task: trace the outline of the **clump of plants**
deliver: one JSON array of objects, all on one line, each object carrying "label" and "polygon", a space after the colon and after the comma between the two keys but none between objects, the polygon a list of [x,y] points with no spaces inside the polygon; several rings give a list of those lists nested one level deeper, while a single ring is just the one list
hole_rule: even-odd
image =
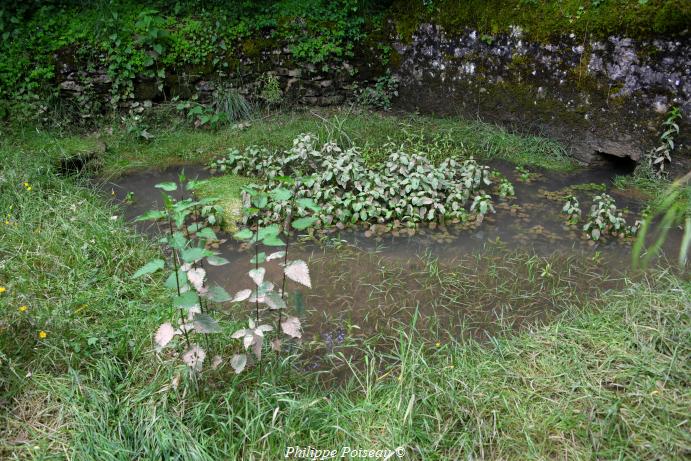
[{"label": "clump of plants", "polygon": [[566,216],[568,224],[573,225],[577,224],[580,221],[582,212],[580,207],[580,203],[575,195],[569,195],[562,209],[562,214]]},{"label": "clump of plants", "polygon": [[[295,185],[296,198],[310,198],[320,207],[315,225],[328,226],[335,225],[340,226],[370,223],[381,224],[395,222],[411,227],[421,222],[464,221],[468,215],[467,207],[472,203],[470,211],[478,215],[494,212],[490,197],[484,189],[491,184],[489,167],[478,164],[473,158],[462,161],[446,159],[436,166],[422,153],[412,153],[392,144],[386,146],[387,156],[383,165],[372,168],[366,166],[357,147],[343,149],[334,142],[327,142],[318,147],[315,135],[303,134],[296,137],[291,148],[282,153],[251,146],[242,151],[233,150],[225,157],[214,161],[210,166],[213,170],[263,178],[264,182],[258,189],[268,192],[281,185],[281,178],[287,176],[297,178]],[[270,201],[262,219],[270,223],[279,222],[287,212],[300,217],[306,211],[300,207],[287,209],[287,203]]]},{"label": "clump of plants", "polygon": [[608,235],[621,238],[628,236],[635,235],[638,229],[638,224],[628,227],[626,221],[621,211],[617,209],[614,199],[607,194],[603,193],[594,197],[592,205],[583,229],[589,239],[596,241],[602,237]]},{"label": "clump of plants", "polygon": [[671,154],[675,146],[674,138],[679,132],[679,126],[676,121],[681,118],[681,112],[678,107],[674,107],[669,112],[665,120],[662,125],[664,131],[660,136],[660,145],[651,150],[647,156],[648,166],[655,176],[662,177],[666,174],[665,167],[672,161]]},{"label": "clump of plants", "polygon": [[399,83],[398,78],[388,73],[378,78],[374,86],[365,88],[360,91],[357,96],[357,101],[360,105],[372,108],[384,110],[389,110],[393,99],[398,95],[398,89]]},{"label": "clump of plants", "polygon": [[[160,325],[154,336],[156,351],[177,346],[179,358],[194,372],[202,371],[206,357],[216,351],[210,366],[217,369],[230,356],[230,364],[237,374],[242,372],[247,366],[260,361],[268,332],[276,331],[271,341],[271,348],[280,353],[283,335],[289,338],[301,338],[301,324],[296,316],[283,316],[282,311],[288,307],[287,300],[286,281],[290,280],[307,287],[312,286],[306,261],[287,259],[291,229],[302,231],[312,225],[317,218],[309,217],[293,220],[290,214],[284,216],[283,227],[277,224],[262,226],[259,218],[269,202],[269,195],[259,191],[251,191],[247,215],[254,218],[254,225],[236,233],[235,237],[252,245],[255,251],[251,261],[255,267],[247,273],[252,282],[252,288],[244,289],[232,296],[221,286],[209,284],[207,280],[207,267],[228,264],[226,260],[210,249],[210,244],[218,239],[203,215],[204,208],[210,206],[214,199],[196,200],[192,197],[184,197],[185,191],[192,192],[201,185],[201,181],[187,181],[183,173],[177,182],[166,182],[155,186],[163,190],[164,209],[148,211],[138,220],[161,220],[167,223],[168,233],[162,240],[168,257],[154,259],[138,270],[132,277],[137,278],[166,269],[170,272],[164,284],[172,293],[172,311],[171,320]],[[225,303],[236,303],[247,302],[252,306],[252,314],[246,326],[227,335],[238,323],[222,315],[218,306]],[[274,201],[296,204],[317,211],[317,207],[310,201],[294,201],[292,191],[283,187],[272,190],[271,197]],[[278,285],[265,279],[266,264],[274,260],[283,266],[283,278]],[[229,346],[223,341],[212,342],[209,335],[241,340],[238,344]],[[264,321],[267,313],[276,315],[276,327]],[[178,200],[170,194],[178,190],[181,195]],[[277,250],[268,254],[259,247]],[[251,348],[252,355],[245,353]]]}]

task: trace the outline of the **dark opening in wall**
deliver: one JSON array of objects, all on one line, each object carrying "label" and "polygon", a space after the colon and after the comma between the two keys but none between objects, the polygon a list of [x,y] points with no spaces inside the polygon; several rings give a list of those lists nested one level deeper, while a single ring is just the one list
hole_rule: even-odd
[{"label": "dark opening in wall", "polygon": [[613,175],[629,175],[633,173],[638,163],[629,157],[621,157],[604,153],[598,153],[598,158],[594,163],[601,165],[605,169],[612,172]]}]

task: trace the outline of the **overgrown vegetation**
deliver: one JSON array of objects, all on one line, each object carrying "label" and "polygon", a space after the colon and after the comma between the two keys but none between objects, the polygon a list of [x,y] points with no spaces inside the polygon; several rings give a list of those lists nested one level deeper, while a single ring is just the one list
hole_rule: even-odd
[{"label": "overgrown vegetation", "polygon": [[[407,272],[412,266],[375,261],[366,267],[368,278],[350,280],[341,268],[331,283],[340,290],[351,285],[333,300],[342,312],[354,311],[364,299],[368,318],[384,307],[405,311],[407,323],[391,322],[392,329],[342,346],[341,331],[326,338],[304,338],[303,349],[325,352],[324,364],[340,365],[341,374],[325,380],[307,368],[310,357],[298,356],[299,348],[264,354],[261,367],[249,367],[236,376],[241,359],[215,364],[210,354],[204,375],[189,373],[187,365],[165,349],[157,356],[154,331],[173,319],[170,292],[158,270],[134,279],[130,277],[154,259],[163,259],[157,244],[133,232],[120,217],[122,210],[112,206],[80,176],[58,176],[56,161],[75,152],[88,152],[102,139],[109,146],[101,155],[109,171],[132,167],[128,159],[138,159],[140,166],[211,158],[231,145],[241,149],[256,143],[276,150],[291,142],[297,133],[315,130],[313,117],[283,116],[242,129],[210,133],[163,131],[144,143],[119,132],[90,140],[41,132],[9,133],[0,140],[0,208],[4,216],[0,229],[0,339],[1,457],[95,459],[127,457],[141,459],[270,459],[283,457],[287,445],[403,449],[407,457],[432,459],[479,458],[682,458],[688,449],[689,365],[689,283],[666,271],[645,275],[635,281],[610,281],[597,258],[559,260],[558,255],[481,254],[452,265],[429,260],[412,281]],[[346,148],[363,145],[362,158],[368,168],[387,164],[387,142],[403,143],[408,153],[423,145],[433,162],[443,162],[450,153],[469,155],[486,148],[491,156],[564,166],[557,146],[539,138],[523,138],[491,130],[487,125],[418,118],[427,134],[388,117],[336,118],[317,126],[325,139],[336,139]],[[194,275],[185,280],[189,286],[204,279],[192,263],[209,248],[192,235],[210,228],[197,205],[197,224],[178,252]],[[255,195],[249,222],[255,228],[238,235],[251,241],[286,237],[255,222],[270,200]],[[472,321],[494,320],[495,330],[483,329],[478,342],[474,324],[449,332],[443,316],[466,308]],[[227,332],[257,330],[256,299],[252,311],[254,326],[244,323],[248,310],[235,306],[213,315],[229,320]],[[528,320],[522,326],[532,331],[501,330],[514,324],[506,314],[512,307]],[[261,261],[273,253],[256,246],[251,278],[259,281]],[[550,326],[536,324],[545,304],[551,308]],[[213,197],[213,183],[196,184],[191,188]],[[226,358],[246,347],[230,340]],[[167,210],[175,212],[188,204],[179,196]],[[187,181],[159,186],[176,194]],[[251,288],[258,292],[271,270],[267,264],[261,281]],[[196,350],[187,360],[195,366],[201,357]],[[480,194],[475,207],[491,206]],[[173,231],[172,247],[184,242]],[[355,257],[354,270],[366,263]],[[289,203],[297,197],[280,192]],[[176,252],[163,253],[172,262]],[[212,289],[206,280],[199,287]]]},{"label": "overgrown vegetation", "polygon": [[[447,158],[436,167],[423,152],[407,153],[402,147],[391,144],[382,147],[389,152],[386,162],[378,169],[368,169],[357,146],[344,150],[331,140],[319,147],[313,134],[301,134],[293,140],[293,147],[283,152],[273,152],[254,145],[242,151],[234,150],[227,155],[211,163],[213,170],[230,171],[234,174],[265,179],[262,189],[273,192],[281,183],[281,178],[289,176],[298,178],[296,190],[297,197],[314,200],[321,208],[317,216],[319,226],[373,223],[412,226],[420,222],[466,221],[472,212],[480,223],[485,214],[494,212],[490,196],[483,191],[492,184],[488,167],[480,165],[472,158],[463,161]],[[262,218],[271,223],[282,222],[286,214],[301,217],[305,211],[304,207],[293,207],[288,202],[271,200]],[[466,206],[472,198],[470,210]]]},{"label": "overgrown vegetation", "polygon": [[[359,94],[359,101],[372,107],[387,108],[396,92],[396,81],[385,71],[392,63],[390,37],[397,32],[407,40],[421,23],[432,22],[443,25],[448,33],[473,28],[478,30],[483,40],[492,43],[495,35],[510,33],[513,27],[520,27],[528,39],[545,40],[573,32],[580,39],[626,34],[635,38],[683,33],[691,16],[691,7],[684,0],[650,0],[558,1],[532,0],[496,1],[398,0],[391,2],[364,0],[275,0],[262,2],[213,0],[205,2],[160,0],[144,4],[130,0],[110,1],[33,0],[5,3],[0,9],[0,117],[30,118],[52,124],[57,116],[82,124],[92,124],[95,117],[111,109],[121,110],[135,98],[135,81],[142,82],[162,99],[177,95],[188,97],[179,87],[191,75],[202,75],[221,82],[241,72],[243,61],[260,58],[264,51],[287,48],[292,64],[303,64],[315,69],[329,69],[337,62],[356,56],[358,51],[377,50],[379,79],[372,88],[364,88]],[[192,119],[202,125],[219,123],[224,116],[231,120],[236,119],[237,111],[220,110],[217,99],[213,108],[193,108]],[[271,106],[281,101],[281,90],[267,72],[253,97]],[[65,65],[74,74],[68,90],[76,90],[75,99],[59,98],[58,75]],[[241,100],[226,87],[219,98],[237,109]],[[262,62],[257,62],[260,72],[274,71]],[[109,98],[96,97],[106,85]]]}]

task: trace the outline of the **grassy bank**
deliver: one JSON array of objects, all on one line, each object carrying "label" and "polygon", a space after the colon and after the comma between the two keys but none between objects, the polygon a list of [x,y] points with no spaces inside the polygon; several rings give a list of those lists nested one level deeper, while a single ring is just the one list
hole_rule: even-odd
[{"label": "grassy bank", "polygon": [[[76,178],[56,177],[50,164],[70,145],[80,144],[79,138],[39,133],[18,141],[5,137],[0,146],[0,207],[4,217],[0,232],[1,321],[0,326],[0,397],[3,401],[0,428],[0,457],[36,459],[277,459],[289,445],[337,448],[344,446],[379,449],[403,447],[408,459],[488,458],[501,459],[683,458],[691,448],[688,421],[691,343],[688,296],[691,286],[672,274],[659,273],[585,302],[576,301],[555,323],[519,333],[503,332],[481,344],[469,339],[444,338],[438,346],[426,342],[412,324],[387,341],[395,346],[385,351],[362,348],[366,360],[352,364],[340,385],[327,387],[312,373],[298,372],[291,357],[267,357],[266,366],[236,377],[227,365],[195,382],[168,356],[156,357],[151,338],[157,324],[169,317],[169,301],[157,279],[131,280],[130,275],[159,252],[151,242],[136,234],[118,217],[121,213]],[[164,147],[201,145],[223,149],[242,143],[272,142],[281,145],[308,126],[331,129],[305,117],[286,116],[240,132],[201,132],[189,139],[172,131],[147,144],[106,141],[105,166],[113,171],[124,166],[123,159],[140,159],[140,166],[161,165]],[[385,142],[386,136],[365,116],[354,119],[352,129],[343,129],[353,141]],[[455,146],[459,149],[477,149],[489,142],[502,155],[525,148],[524,139],[503,134],[503,142],[473,138]],[[384,117],[378,120],[391,136],[401,132],[400,122]],[[459,122],[428,120],[428,125],[452,128]],[[492,305],[491,290],[482,299]],[[331,359],[348,362],[348,357],[336,355]]]},{"label": "grassy bank", "polygon": [[69,157],[81,152],[95,152],[99,155],[104,175],[115,175],[134,170],[206,162],[225,153],[232,148],[242,149],[252,145],[260,145],[271,149],[284,150],[290,147],[294,138],[300,133],[313,132],[323,139],[333,139],[343,146],[358,146],[366,160],[372,164],[384,161],[380,147],[385,143],[408,144],[428,152],[437,161],[453,156],[506,160],[517,164],[561,171],[572,169],[576,166],[559,143],[541,137],[512,134],[501,128],[487,123],[456,118],[444,118],[415,115],[396,116],[372,112],[337,109],[293,112],[280,112],[256,119],[243,128],[227,127],[216,130],[192,129],[182,120],[172,117],[161,121],[150,129],[153,139],[146,142],[126,132],[117,121],[89,134],[18,128],[5,133],[16,145],[28,150],[40,152],[51,158]]}]

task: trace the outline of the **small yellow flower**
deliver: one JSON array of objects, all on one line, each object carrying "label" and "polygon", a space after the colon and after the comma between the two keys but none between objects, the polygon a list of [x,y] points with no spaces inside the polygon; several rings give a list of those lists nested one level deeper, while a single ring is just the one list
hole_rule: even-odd
[{"label": "small yellow flower", "polygon": [[25,305],[23,305],[18,308],[19,313],[20,312],[22,312],[22,313],[27,311],[28,309],[29,308]]},{"label": "small yellow flower", "polygon": [[47,333],[44,331],[42,330],[38,332],[38,335],[39,339],[45,339],[47,337]]},{"label": "small yellow flower", "polygon": [[1,286],[0,287],[0,294],[6,292],[6,288]]},{"label": "small yellow flower", "polygon": [[435,347],[439,348],[440,346],[441,348],[441,344],[440,342],[436,342],[435,345]]},{"label": "small yellow flower", "polygon": [[31,191],[32,189],[31,185],[30,187],[29,185],[26,189],[27,191]]},{"label": "small yellow flower", "polygon": [[24,187],[28,187],[29,185],[29,183],[27,182],[25,182],[23,183]]}]

